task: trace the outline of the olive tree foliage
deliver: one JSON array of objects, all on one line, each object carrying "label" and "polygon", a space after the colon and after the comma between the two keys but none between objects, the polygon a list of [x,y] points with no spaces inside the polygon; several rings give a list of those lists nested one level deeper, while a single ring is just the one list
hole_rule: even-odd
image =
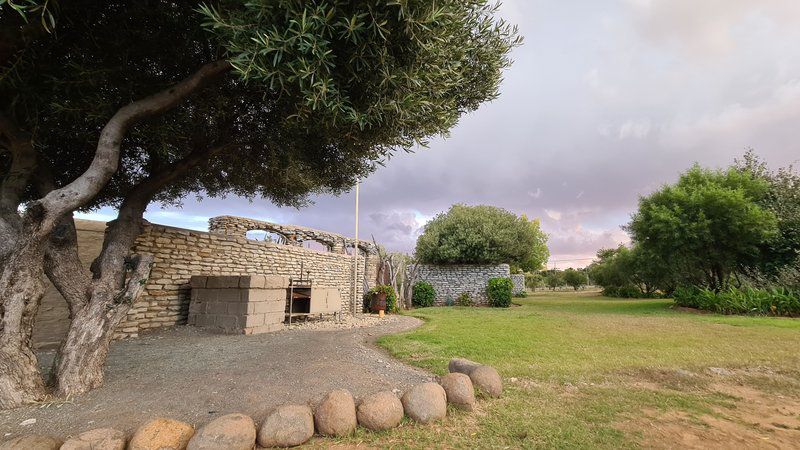
[{"label": "olive tree foliage", "polygon": [[[67,300],[72,321],[68,335],[55,360],[56,395],[79,394],[100,385],[109,341],[148,278],[153,256],[130,254],[131,246],[142,229],[144,210],[153,202],[179,203],[186,195],[265,197],[279,204],[302,205],[311,192],[342,192],[398,150],[406,150],[452,128],[460,115],[497,96],[502,70],[510,64],[509,51],[520,42],[515,29],[494,17],[495,9],[483,1],[418,2],[282,1],[136,2],[75,0],[68,2],[26,0],[0,3],[0,161],[4,179],[0,191],[0,308],[3,313],[0,341],[0,407],[11,407],[43,399],[46,393],[31,347],[32,322],[44,291],[44,273]],[[119,217],[109,225],[101,253],[87,274],[78,260],[72,212],[102,205],[116,206]]]},{"label": "olive tree foliage", "polygon": [[508,263],[529,271],[540,269],[549,256],[547,245],[547,235],[541,231],[538,221],[530,221],[524,216],[518,216],[500,208],[489,206],[471,206],[455,204],[445,213],[439,214],[426,224],[423,232],[417,241],[415,255],[420,262],[431,264],[489,264]]},{"label": "olive tree foliage", "polygon": [[682,175],[676,184],[667,186],[652,194],[640,199],[639,207],[627,228],[631,235],[634,246],[646,256],[650,255],[675,276],[677,284],[696,285],[719,291],[729,284],[730,278],[743,268],[757,265],[764,258],[764,245],[774,240],[779,233],[776,215],[758,202],[769,192],[769,183],[750,172],[732,168],[725,170],[709,170],[695,166]]}]

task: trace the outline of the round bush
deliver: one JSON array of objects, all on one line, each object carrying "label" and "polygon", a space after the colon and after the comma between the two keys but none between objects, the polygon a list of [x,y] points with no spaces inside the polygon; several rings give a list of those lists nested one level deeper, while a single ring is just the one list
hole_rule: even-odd
[{"label": "round bush", "polygon": [[436,295],[434,288],[429,282],[421,281],[414,284],[413,288],[412,303],[414,307],[428,307],[433,306]]},{"label": "round bush", "polygon": [[487,294],[489,301],[489,305],[493,307],[510,307],[513,290],[513,281],[509,278],[493,278],[488,281]]}]

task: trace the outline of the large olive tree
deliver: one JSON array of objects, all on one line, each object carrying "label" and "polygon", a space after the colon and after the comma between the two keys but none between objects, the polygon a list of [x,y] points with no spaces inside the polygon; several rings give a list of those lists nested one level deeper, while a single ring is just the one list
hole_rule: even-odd
[{"label": "large olive tree", "polygon": [[[43,293],[45,273],[67,300],[72,320],[68,335],[56,358],[55,381],[57,395],[82,393],[103,383],[102,369],[114,327],[122,320],[147,279],[153,259],[148,255],[131,255],[130,249],[142,226],[142,215],[150,202],[179,202],[186,194],[262,196],[281,204],[300,205],[311,192],[341,192],[397,149],[408,150],[432,136],[446,133],[462,114],[495,97],[511,48],[520,42],[514,29],[495,17],[495,8],[480,0],[426,1],[220,1],[200,3],[159,0],[136,2],[73,0],[50,11],[32,8],[28,12],[47,18],[43,22],[26,18],[0,1],[0,35],[5,37],[0,48],[0,149],[3,173],[0,201],[0,407],[12,407],[42,399],[46,393],[31,347],[33,321]],[[101,205],[116,205],[119,215],[106,232],[102,253],[86,274],[78,262],[72,212]],[[30,1],[28,5],[56,4]]]}]

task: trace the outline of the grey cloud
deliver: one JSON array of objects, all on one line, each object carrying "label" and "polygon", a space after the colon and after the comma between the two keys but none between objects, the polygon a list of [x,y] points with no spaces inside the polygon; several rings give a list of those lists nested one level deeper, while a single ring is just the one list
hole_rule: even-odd
[{"label": "grey cloud", "polygon": [[[462,119],[448,139],[435,139],[429,148],[397,155],[361,185],[361,236],[372,236],[392,250],[411,251],[425,218],[447,209],[452,203],[491,204],[542,219],[542,226],[550,235],[553,259],[591,258],[599,247],[613,246],[627,239],[618,226],[626,223],[639,197],[674,179],[695,161],[708,166],[725,166],[751,146],[773,165],[788,165],[800,155],[795,128],[800,119],[800,26],[800,3],[795,0],[707,0],[672,0],[580,1],[506,0],[501,12],[520,27],[527,43],[514,52],[515,64],[506,74],[501,97]],[[341,197],[319,196],[312,207],[301,210],[275,207],[264,201],[249,202],[240,199],[187,201],[180,214],[199,217],[232,214],[300,224],[353,235],[353,193]],[[198,221],[161,213],[153,206],[152,220],[197,226]]]}]

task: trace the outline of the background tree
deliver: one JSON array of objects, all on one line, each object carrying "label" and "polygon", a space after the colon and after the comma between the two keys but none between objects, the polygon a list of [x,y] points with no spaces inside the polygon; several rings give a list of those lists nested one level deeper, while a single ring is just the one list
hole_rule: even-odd
[{"label": "background tree", "polygon": [[552,290],[566,285],[562,271],[552,270],[546,273],[544,277],[545,284]]},{"label": "background tree", "polygon": [[751,266],[761,260],[763,244],[773,239],[778,233],[776,215],[758,204],[769,189],[769,183],[752,174],[732,168],[724,171],[712,171],[695,166],[681,176],[678,182],[640,199],[638,211],[627,228],[631,234],[634,244],[647,254],[654,255],[681,277],[680,283],[705,286],[716,291],[726,286],[732,273],[744,266]]},{"label": "background tree", "polygon": [[[114,327],[123,319],[149,274],[150,260],[147,255],[130,255],[130,247],[141,230],[143,212],[151,202],[177,202],[189,193],[267,197],[279,204],[302,205],[310,192],[342,192],[397,149],[408,149],[452,128],[460,115],[495,97],[510,48],[519,43],[515,30],[493,16],[495,10],[484,1],[409,2],[380,4],[332,1],[215,2],[206,4],[160,0],[139,3],[75,1],[61,4],[56,15],[57,33],[30,32],[30,23],[0,8],[1,34],[15,37],[2,51],[0,89],[0,149],[4,178],[0,193],[2,331],[0,335],[0,405],[7,407],[41,399],[45,392],[30,345],[33,320],[44,289],[42,278],[44,271],[67,300],[73,323],[56,359],[57,394],[81,393],[102,383],[102,367]],[[88,274],[78,265],[72,211],[111,204],[119,209],[118,218],[109,226],[101,253]]]},{"label": "background tree", "polygon": [[576,270],[572,268],[567,268],[563,273],[563,279],[565,284],[572,287],[576,291],[588,283],[588,278],[585,272],[581,270]]},{"label": "background tree", "polygon": [[547,237],[540,229],[538,221],[529,221],[525,216],[519,217],[512,213],[497,207],[487,206],[469,206],[458,204],[452,206],[447,212],[438,215],[425,225],[422,235],[417,239],[416,256],[420,262],[431,264],[491,264],[508,263],[526,270],[538,270],[550,255],[546,245]]},{"label": "background tree", "polygon": [[535,292],[537,288],[543,285],[544,279],[541,273],[537,272],[531,273],[525,273],[525,284],[526,288],[534,292]]}]

